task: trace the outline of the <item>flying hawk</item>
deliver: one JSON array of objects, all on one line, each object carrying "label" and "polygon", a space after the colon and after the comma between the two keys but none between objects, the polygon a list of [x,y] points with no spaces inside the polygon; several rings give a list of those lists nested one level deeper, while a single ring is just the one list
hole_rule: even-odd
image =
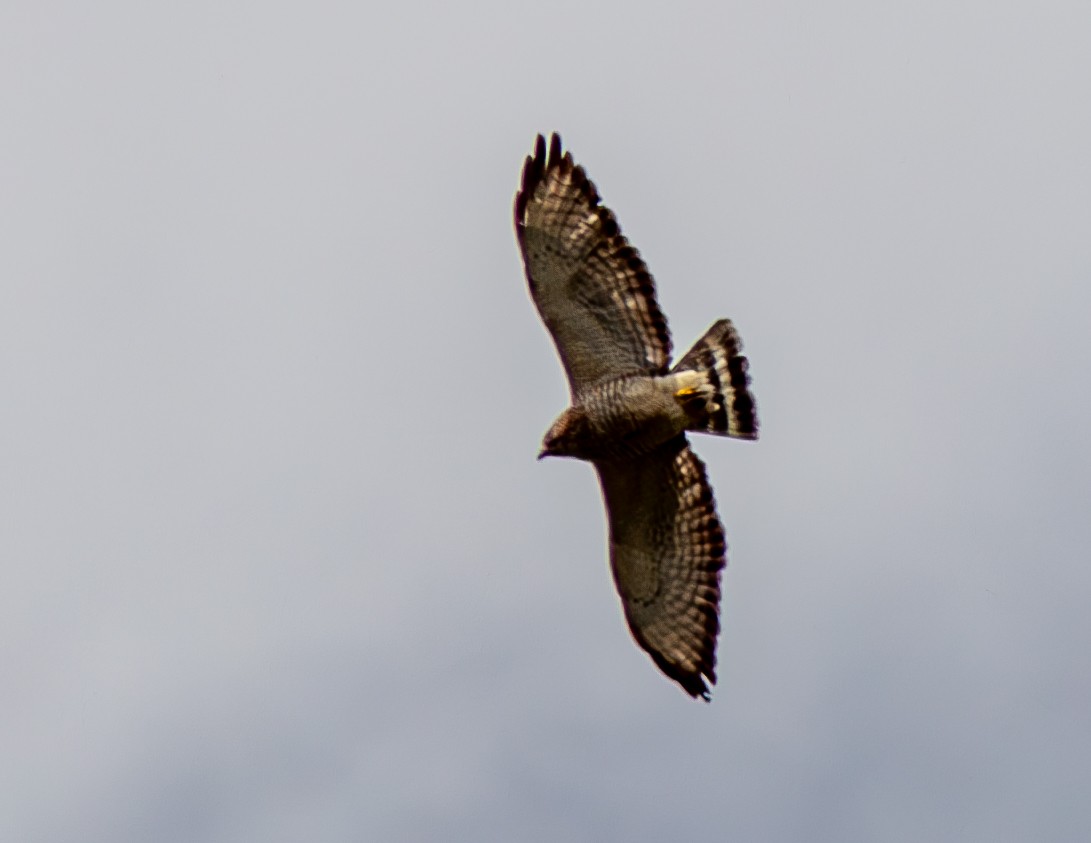
[{"label": "flying hawk", "polygon": [[570,383],[571,404],[546,432],[540,456],[568,456],[592,462],[598,472],[609,523],[611,568],[630,630],[661,670],[693,697],[709,698],[709,684],[715,684],[716,642],[719,630],[720,576],[725,563],[726,543],[703,464],[689,447],[686,430],[744,439],[757,439],[758,423],[740,340],[730,320],[718,320],[674,366],[670,366],[671,338],[657,302],[653,280],[638,252],[622,234],[614,214],[601,204],[597,190],[554,133],[548,145],[539,134],[533,155],[527,157],[514,205],[515,229],[532,298],[555,343]]}]

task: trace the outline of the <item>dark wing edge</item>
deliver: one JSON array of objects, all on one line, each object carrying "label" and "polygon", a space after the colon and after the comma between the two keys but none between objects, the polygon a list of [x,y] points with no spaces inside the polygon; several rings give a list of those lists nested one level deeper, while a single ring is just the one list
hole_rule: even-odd
[{"label": "dark wing edge", "polygon": [[548,142],[538,134],[533,154],[525,158],[521,184],[514,201],[514,225],[531,296],[555,342],[574,392],[602,378],[638,373],[665,374],[672,354],[668,324],[658,305],[654,281],[637,249],[626,240],[612,211],[602,205],[598,191],[581,166],[575,164],[570,152],[563,151],[560,135],[554,132]]},{"label": "dark wing edge", "polygon": [[597,464],[610,526],[610,553],[612,570],[632,636],[666,676],[678,683],[691,697],[711,698],[709,686],[716,683],[716,645],[719,632],[720,580],[726,561],[726,541],[703,463],[691,450],[683,434],[640,459]]}]

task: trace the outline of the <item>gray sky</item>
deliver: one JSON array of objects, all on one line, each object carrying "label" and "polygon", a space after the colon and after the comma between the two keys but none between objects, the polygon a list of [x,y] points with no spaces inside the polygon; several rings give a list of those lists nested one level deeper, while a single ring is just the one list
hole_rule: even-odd
[{"label": "gray sky", "polygon": [[[438,4],[375,11],[366,4],[6,4],[0,15],[0,558],[0,839],[25,841],[554,840],[972,841],[1079,840],[1091,835],[1091,666],[1088,384],[1091,380],[1091,8],[1084,2],[924,2],[627,5],[622,3]],[[541,435],[567,398],[561,368],[526,294],[509,218],[512,195],[535,133],[559,129],[653,270],[679,350],[719,316],[735,319],[750,355],[764,438],[757,444],[699,439],[729,536],[718,685],[711,706],[692,702],[630,641],[607,570],[602,508],[591,469],[569,461],[534,462]]]}]

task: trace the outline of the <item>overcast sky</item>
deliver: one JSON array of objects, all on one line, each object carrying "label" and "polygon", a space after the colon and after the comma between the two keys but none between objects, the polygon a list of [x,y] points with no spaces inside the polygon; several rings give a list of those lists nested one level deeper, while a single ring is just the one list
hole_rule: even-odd
[{"label": "overcast sky", "polygon": [[[3,841],[664,841],[1084,841],[1091,833],[1091,491],[1091,49],[1091,7],[1085,2],[847,2],[454,4],[6,3],[0,15],[0,831]],[[533,458],[568,392],[552,346],[528,298],[511,229],[511,198],[536,132],[559,130],[654,273],[678,350],[719,317],[732,317],[746,342],[763,431],[758,444],[698,438],[729,539],[719,677],[711,706],[689,700],[630,640],[608,572],[601,498],[589,466]]]}]

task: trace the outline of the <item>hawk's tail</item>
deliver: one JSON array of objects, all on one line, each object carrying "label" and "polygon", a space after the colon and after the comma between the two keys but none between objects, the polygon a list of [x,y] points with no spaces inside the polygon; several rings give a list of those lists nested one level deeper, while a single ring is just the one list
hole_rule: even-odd
[{"label": "hawk's tail", "polygon": [[758,423],[754,398],[749,390],[748,359],[741,355],[742,343],[730,320],[723,319],[715,323],[673,367],[672,372],[695,371],[705,374],[715,393],[713,401],[708,404],[709,411],[695,419],[691,430],[743,439],[756,439],[758,435]]}]

